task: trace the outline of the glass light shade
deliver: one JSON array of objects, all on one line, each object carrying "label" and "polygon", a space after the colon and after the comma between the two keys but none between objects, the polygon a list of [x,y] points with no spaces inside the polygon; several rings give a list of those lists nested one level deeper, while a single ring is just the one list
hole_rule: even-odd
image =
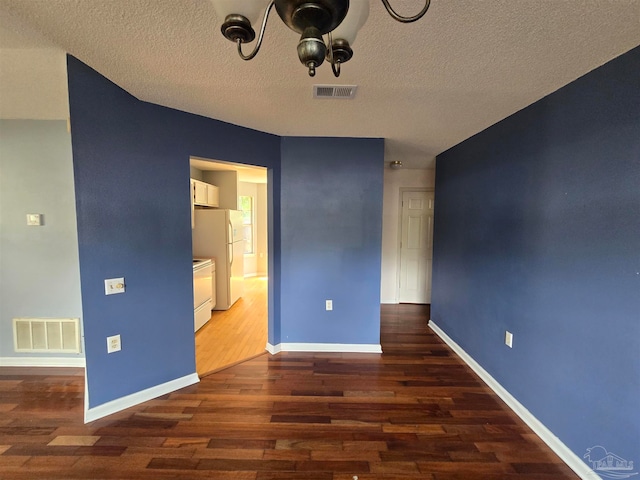
[{"label": "glass light shade", "polygon": [[349,9],[345,18],[337,28],[332,33],[333,39],[342,39],[347,41],[352,46],[355,41],[357,33],[366,21],[369,15],[369,0],[349,0]]},{"label": "glass light shade", "polygon": [[229,15],[234,14],[238,14],[244,16],[250,21],[252,25],[257,23],[266,9],[270,0],[210,0],[212,4],[220,22],[224,22],[225,18]]}]

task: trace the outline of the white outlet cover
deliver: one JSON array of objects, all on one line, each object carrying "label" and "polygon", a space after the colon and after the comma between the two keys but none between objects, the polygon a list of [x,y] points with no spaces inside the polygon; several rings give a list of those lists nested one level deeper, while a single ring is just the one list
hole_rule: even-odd
[{"label": "white outlet cover", "polygon": [[505,344],[510,348],[512,348],[513,344],[513,335],[511,332],[507,331],[505,333]]},{"label": "white outlet cover", "polygon": [[105,295],[109,295],[123,293],[125,292],[125,281],[124,277],[119,277],[121,278],[104,279],[105,289]]},{"label": "white outlet cover", "polygon": [[326,300],[326,302],[325,306],[327,311],[329,311],[333,310],[333,305],[332,300]]},{"label": "white outlet cover", "polygon": [[119,334],[118,335],[107,337],[107,352],[109,353],[113,353],[121,350],[121,338]]}]

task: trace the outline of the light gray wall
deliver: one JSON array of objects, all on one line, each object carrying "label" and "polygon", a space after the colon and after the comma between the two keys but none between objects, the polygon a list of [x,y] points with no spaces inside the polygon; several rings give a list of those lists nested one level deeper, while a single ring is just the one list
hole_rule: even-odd
[{"label": "light gray wall", "polygon": [[203,172],[195,167],[191,166],[190,167],[190,178],[202,181],[203,179]]},{"label": "light gray wall", "polygon": [[[12,317],[80,318],[82,314],[73,172],[70,135],[65,120],[0,120],[0,358],[24,356],[13,351]],[[44,215],[44,226],[26,226],[26,213],[39,213]],[[58,353],[44,356],[64,356]]]}]

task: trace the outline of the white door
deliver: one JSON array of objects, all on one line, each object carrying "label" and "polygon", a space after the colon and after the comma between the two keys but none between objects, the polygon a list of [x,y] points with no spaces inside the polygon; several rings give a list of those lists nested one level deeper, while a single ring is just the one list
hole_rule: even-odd
[{"label": "white door", "polygon": [[431,299],[432,242],[433,236],[433,212],[434,196],[433,192],[415,191],[407,191],[402,193],[402,215],[400,255],[399,302],[423,304],[430,303]]}]

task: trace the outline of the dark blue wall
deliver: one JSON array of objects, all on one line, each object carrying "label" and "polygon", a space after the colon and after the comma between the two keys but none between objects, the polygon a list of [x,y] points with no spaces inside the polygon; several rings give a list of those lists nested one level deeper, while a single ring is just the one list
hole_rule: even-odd
[{"label": "dark blue wall", "polygon": [[[281,229],[282,277],[281,343],[313,343],[380,344],[380,295],[384,142],[380,139],[320,138],[284,138],[282,142],[281,177]],[[333,299],[333,311],[325,311],[325,299]]]},{"label": "dark blue wall", "polygon": [[[279,137],[139,101],[73,57],[68,57],[68,71],[81,281],[89,402],[91,408],[121,397],[195,372],[194,340],[192,310],[192,283],[189,187],[189,155],[270,167],[272,177],[279,178],[280,144]],[[126,294],[105,296],[103,279],[122,276],[126,279]],[[122,335],[122,352],[107,355],[106,337],[115,334]],[[279,210],[271,211],[272,221],[279,222]],[[276,230],[271,246],[280,244]],[[271,289],[277,289],[278,278],[272,278]],[[279,198],[278,190],[270,192],[270,198]]]},{"label": "dark blue wall", "polygon": [[[558,437],[581,458],[588,448],[598,444],[629,460],[640,461],[640,201],[640,48],[635,49],[437,157],[432,319]],[[514,333],[513,350],[504,345],[505,329]]]},{"label": "dark blue wall", "polygon": [[[269,181],[269,342],[346,343],[379,344],[379,304],[383,155],[382,139],[311,139],[279,137],[139,101],[73,57],[68,57],[68,69],[84,331],[90,408],[195,372],[195,359],[193,327],[190,208],[188,188],[190,155],[268,167]],[[105,296],[103,279],[122,276],[126,279],[126,294]],[[122,352],[106,354],[106,336],[122,334]],[[324,299],[333,298],[335,311],[324,312]]]}]

